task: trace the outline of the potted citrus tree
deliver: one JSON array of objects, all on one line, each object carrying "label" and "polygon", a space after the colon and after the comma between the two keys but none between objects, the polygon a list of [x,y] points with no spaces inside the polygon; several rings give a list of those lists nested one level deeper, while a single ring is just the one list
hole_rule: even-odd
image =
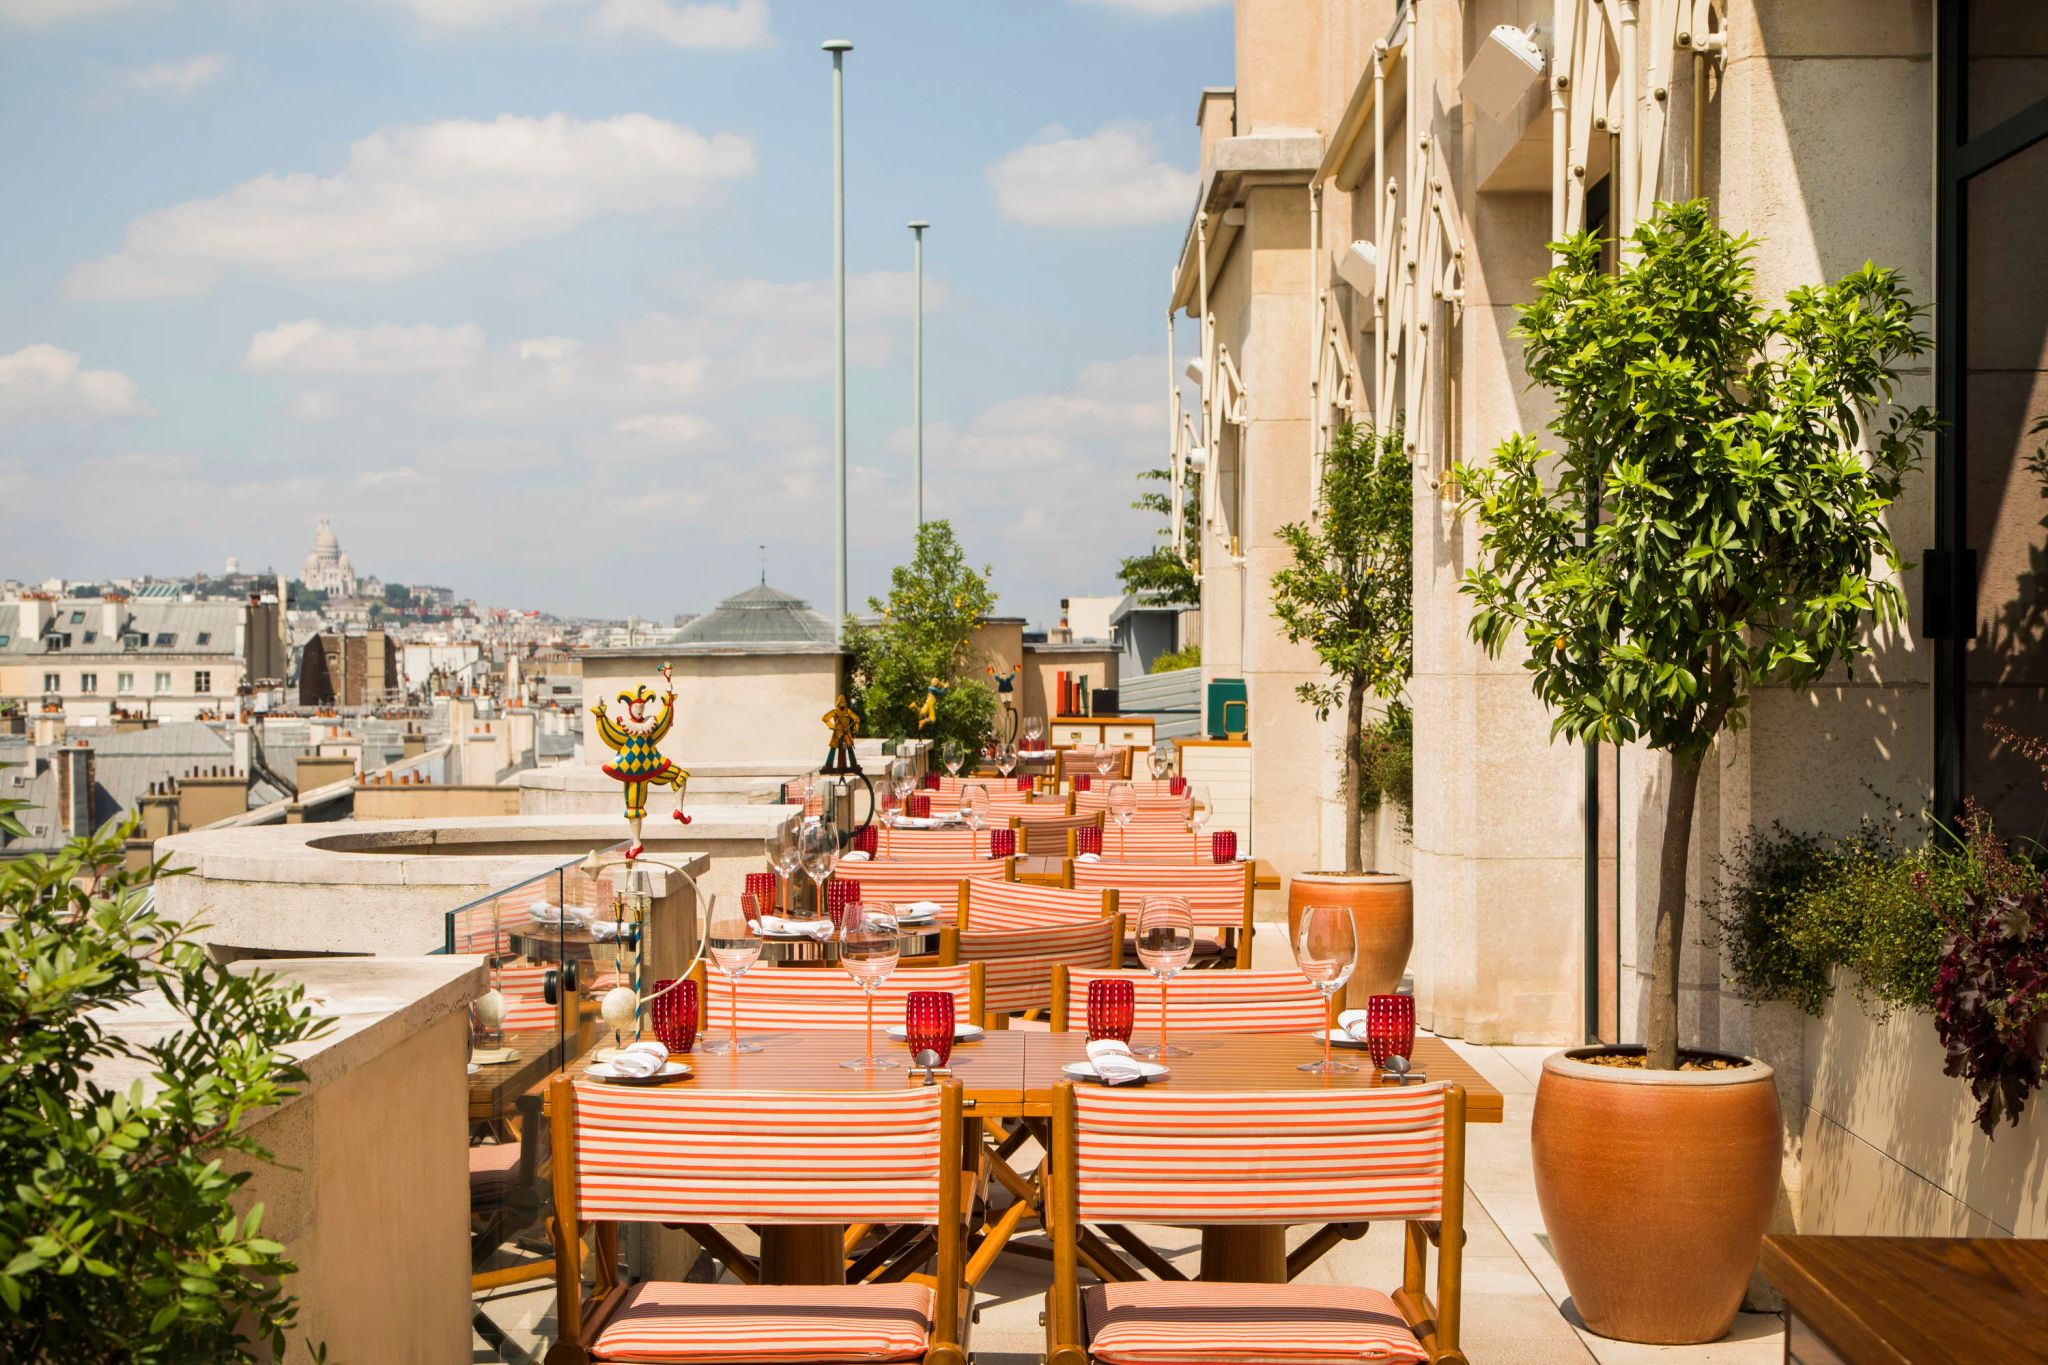
[{"label": "potted citrus tree", "polygon": [[1896,273],[1868,264],[1830,285],[1797,289],[1775,310],[1755,299],[1748,239],[1719,229],[1704,201],[1664,206],[1627,241],[1620,270],[1602,271],[1602,242],[1585,233],[1554,246],[1563,255],[1519,320],[1528,374],[1555,397],[1554,452],[1521,433],[1457,476],[1480,530],[1480,553],[1463,586],[1477,604],[1470,629],[1491,653],[1523,641],[1534,690],[1555,713],[1553,731],[1587,743],[1639,744],[1660,757],[1662,800],[1644,1047],[1579,1048],[1548,1058],[1537,1096],[1532,1141],[1538,1195],[1555,1254],[1585,1324],[1602,1335],[1663,1344],[1714,1340],[1730,1326],[1769,1221],[1780,1174],[1779,1110],[1770,1067],[1753,1059],[1680,1048],[1679,995],[1693,817],[1701,771],[1721,734],[1740,727],[1758,685],[1807,686],[1868,651],[1868,631],[1901,620],[1900,560],[1884,520],[1935,421],[1929,411],[1897,404],[1898,363],[1927,349],[1916,309]]},{"label": "potted citrus tree", "polygon": [[1299,685],[1297,694],[1325,720],[1341,707],[1345,718],[1340,781],[1344,808],[1344,848],[1342,869],[1301,872],[1289,880],[1289,931],[1291,943],[1305,905],[1339,904],[1351,908],[1357,935],[1358,960],[1348,987],[1353,1003],[1398,987],[1413,944],[1412,890],[1408,878],[1365,867],[1361,811],[1367,778],[1366,741],[1377,722],[1368,720],[1368,705],[1373,699],[1396,714],[1412,662],[1412,471],[1399,427],[1383,432],[1366,425],[1345,425],[1323,456],[1317,518],[1312,523],[1284,525],[1278,532],[1293,558],[1273,579],[1273,610],[1289,640],[1311,644],[1331,680]]}]

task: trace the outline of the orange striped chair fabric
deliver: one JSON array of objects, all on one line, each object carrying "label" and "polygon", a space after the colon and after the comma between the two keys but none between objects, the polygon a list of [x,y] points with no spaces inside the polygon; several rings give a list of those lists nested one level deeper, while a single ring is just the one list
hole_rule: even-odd
[{"label": "orange striped chair fabric", "polygon": [[813,1224],[851,1222],[933,1222],[939,1213],[940,1097],[936,1087],[822,1093],[634,1088],[580,1080],[575,1083],[574,1164],[578,1216],[590,1220],[719,1223]]},{"label": "orange striped chair fabric", "polygon": [[939,861],[882,859],[842,865],[848,877],[861,882],[864,902],[889,904],[923,900],[937,901],[949,917],[957,901],[959,882],[970,880],[1010,881],[1014,875],[1014,859],[983,859],[977,860]]},{"label": "orange striped chair fabric", "polygon": [[452,912],[450,919],[451,944],[449,952],[460,955],[502,956],[511,952],[510,936],[513,929],[529,923],[526,909],[510,911],[497,904],[493,902]]},{"label": "orange striped chair fabric", "polygon": [[874,856],[883,861],[909,860],[934,861],[964,861],[986,855],[989,848],[988,830],[974,831],[964,827],[932,829],[877,829]]},{"label": "orange striped chair fabric", "polygon": [[979,880],[962,883],[959,904],[959,922],[965,930],[1011,930],[1096,922],[1116,912],[1118,894],[1114,891],[1078,891],[1025,883]]},{"label": "orange striped chair fabric", "polygon": [[[844,972],[835,968],[753,970],[741,978],[737,993],[738,1026],[742,1030],[793,1032],[865,1028],[866,1005],[861,991]],[[879,1025],[903,1022],[906,996],[913,990],[946,991],[955,997],[956,1018],[966,1022],[979,1018],[984,1009],[974,964],[964,962],[950,967],[899,967],[875,990],[875,1015]],[[717,1037],[732,1028],[734,994],[729,982],[721,980],[700,989],[700,1000],[704,1000],[702,1033]]]},{"label": "orange striped chair fabric", "polygon": [[[1159,798],[1149,799],[1141,797],[1132,817],[1131,826],[1163,827],[1184,830],[1190,825],[1188,804],[1182,798]],[[1106,825],[1115,823],[1108,813],[1107,794],[1098,783],[1094,789],[1073,794],[1076,813],[1103,812]]]},{"label": "orange striped chair fabric", "polygon": [[1429,1357],[1390,1296],[1369,1288],[1339,1285],[1275,1285],[1238,1283],[1139,1281],[1087,1286],[1080,1296],[1088,1358],[1106,1365],[1221,1365],[1225,1362],[1265,1362],[1269,1365],[1422,1365]]},{"label": "orange striped chair fabric", "polygon": [[1134,824],[1121,830],[1112,819],[1105,824],[1102,842],[1103,858],[1151,862],[1176,862],[1185,865],[1213,863],[1214,840],[1208,830],[1192,834],[1184,827],[1159,827]]},{"label": "orange striped chair fabric", "polygon": [[608,1362],[779,1362],[918,1361],[924,1358],[936,1309],[933,1289],[919,1284],[876,1284],[820,1286],[705,1284],[656,1281],[633,1285],[594,1342],[593,1359]]},{"label": "orange striped chair fabric", "polygon": [[[1096,746],[1089,746],[1086,754],[1076,755],[1076,746],[1055,748],[1055,778],[1058,783],[1063,784],[1076,773],[1087,773],[1099,783],[1104,780],[1096,765],[1095,752]],[[1109,776],[1110,780],[1126,780],[1131,774],[1131,749],[1123,746],[1111,746],[1118,756]]]},{"label": "orange striped chair fabric", "polygon": [[[1288,970],[1247,970],[1243,971],[1181,972],[1170,984],[1166,1007],[1171,1032],[1314,1033],[1329,1026],[1329,1004],[1299,972]],[[1086,1032],[1088,982],[1098,979],[1120,977],[1132,980],[1134,997],[1134,1037],[1143,1038],[1158,1033],[1160,1018],[1160,986],[1149,971],[1069,969],[1062,991],[1055,982],[1055,998],[1064,1002],[1064,1012],[1053,1016],[1053,1030]]]},{"label": "orange striped chair fabric", "polygon": [[1053,975],[1056,968],[1113,970],[1121,961],[1123,937],[1119,920],[1114,915],[1089,921],[1019,928],[961,931],[958,951],[963,961],[979,962],[984,968],[984,1009],[991,1014],[1047,1009],[1052,1005]]},{"label": "orange striped chair fabric", "polygon": [[[1120,909],[1135,930],[1143,899],[1149,896],[1183,897],[1191,903],[1197,929],[1226,929],[1240,933],[1238,965],[1248,967],[1253,905],[1253,864],[1168,864],[1107,859],[1092,862],[1076,860],[1072,865],[1072,885],[1077,889],[1118,889]],[[1113,838],[1105,831],[1105,849]]]},{"label": "orange striped chair fabric", "polygon": [[551,1029],[557,1027],[559,1018],[557,1005],[546,1002],[544,991],[545,976],[549,968],[543,965],[520,962],[499,967],[496,972],[497,988],[504,1000],[504,1030]]}]

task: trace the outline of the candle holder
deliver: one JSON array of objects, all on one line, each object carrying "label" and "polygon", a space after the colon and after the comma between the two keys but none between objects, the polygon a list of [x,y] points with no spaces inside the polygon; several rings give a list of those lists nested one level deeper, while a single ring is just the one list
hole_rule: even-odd
[{"label": "candle holder", "polygon": [[1412,995],[1372,995],[1367,1001],[1367,1048],[1376,1068],[1385,1069],[1389,1057],[1412,1058],[1415,1035],[1415,1003]]},{"label": "candle holder", "polygon": [[927,1050],[937,1055],[934,1067],[945,1067],[948,1063],[954,1040],[956,1003],[952,994],[944,991],[912,991],[907,994],[905,1004],[906,1041],[913,1057]]},{"label": "candle holder", "polygon": [[1076,854],[1093,854],[1099,856],[1102,850],[1102,829],[1098,826],[1084,826],[1076,829]]},{"label": "candle holder", "polygon": [[846,906],[861,902],[861,883],[857,880],[835,877],[826,886],[826,914],[835,927],[842,925]]},{"label": "candle holder", "polygon": [[699,1006],[698,983],[694,980],[665,979],[656,983],[650,1007],[654,1032],[671,1054],[688,1053],[694,1044],[699,1022]]},{"label": "candle holder", "polygon": [[1218,864],[1235,862],[1237,857],[1237,833],[1233,831],[1217,831],[1212,834],[1212,860]]},{"label": "candle holder", "polygon": [[997,859],[1005,859],[1016,855],[1017,831],[1007,828],[990,831],[990,857]]},{"label": "candle holder", "polygon": [[1135,1016],[1135,994],[1133,982],[1126,978],[1105,978],[1091,981],[1088,987],[1086,1013],[1088,1038],[1090,1042],[1110,1039],[1128,1043],[1133,1033]]}]

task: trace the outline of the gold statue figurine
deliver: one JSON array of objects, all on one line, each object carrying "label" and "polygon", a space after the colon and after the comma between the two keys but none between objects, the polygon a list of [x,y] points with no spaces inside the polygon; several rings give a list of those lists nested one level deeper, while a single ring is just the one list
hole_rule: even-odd
[{"label": "gold statue figurine", "polygon": [[679,804],[672,817],[686,825],[692,818],[681,809],[689,773],[662,755],[657,746],[673,726],[675,697],[671,666],[666,662],[659,668],[666,687],[659,715],[651,716],[645,712],[654,695],[643,685],[617,695],[625,710],[618,719],[611,718],[603,701],[591,707],[602,739],[616,754],[614,763],[603,765],[602,771],[624,785],[625,813],[634,839],[625,856],[636,860],[644,850],[642,827],[650,783],[667,786],[675,791]]},{"label": "gold statue figurine", "polygon": [[849,705],[845,694],[838,694],[834,707],[820,718],[829,729],[829,746],[827,760],[822,770],[827,773],[858,773],[860,769],[854,751],[854,740],[861,727],[858,713]]}]

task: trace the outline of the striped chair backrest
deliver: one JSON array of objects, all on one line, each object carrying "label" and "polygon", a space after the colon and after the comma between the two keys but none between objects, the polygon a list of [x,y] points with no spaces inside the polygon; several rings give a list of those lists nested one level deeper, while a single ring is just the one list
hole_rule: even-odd
[{"label": "striped chair backrest", "polygon": [[[1055,749],[1056,760],[1055,773],[1057,779],[1063,782],[1078,773],[1084,773],[1096,778],[1099,784],[1101,776],[1097,767],[1097,746],[1091,746],[1077,753],[1075,746]],[[1131,751],[1128,747],[1112,746],[1115,758],[1110,774],[1111,781],[1127,778],[1131,771]]]},{"label": "striped chair backrest", "polygon": [[1163,826],[1135,823],[1120,830],[1113,820],[1105,825],[1102,843],[1102,856],[1111,859],[1121,858],[1140,861],[1191,864],[1198,860],[1205,864],[1213,862],[1214,843],[1210,832],[1191,833],[1183,826]]},{"label": "striped chair backrest", "polygon": [[882,860],[964,861],[986,853],[988,845],[985,831],[979,834],[964,827],[931,829],[878,829],[874,856]]},{"label": "striped chair backrest", "polygon": [[511,951],[510,938],[512,930],[528,923],[526,908],[509,912],[495,897],[492,902],[452,912],[450,930],[452,941],[448,951],[458,955],[501,956]]},{"label": "striped chair backrest", "polygon": [[959,921],[964,931],[1011,930],[1096,922],[1114,913],[1118,904],[1116,891],[1079,891],[1022,883],[979,880],[962,883]]},{"label": "striped chair backrest", "polygon": [[[1077,861],[1072,864],[1072,885],[1078,889],[1118,889],[1121,909],[1134,927],[1145,896],[1177,896],[1190,901],[1198,927],[1250,930],[1253,892],[1253,864],[1181,864],[1117,861],[1113,857],[1098,861]],[[1114,833],[1104,832],[1104,852],[1114,853]]]},{"label": "striped chair backrest", "polygon": [[869,903],[893,904],[921,900],[937,901],[949,913],[957,903],[959,883],[965,880],[1008,880],[1012,878],[1013,860],[984,858],[979,860],[937,861],[883,859],[849,865],[848,873],[862,883],[863,897]]},{"label": "striped chair backrest", "polygon": [[[794,1032],[863,1028],[867,1012],[861,990],[838,968],[787,968],[750,971],[738,986],[738,1024],[740,1029]],[[966,1022],[979,1018],[982,1011],[974,963],[947,967],[899,967],[875,990],[875,1014],[879,1024],[902,1023],[905,997],[913,990],[946,991],[955,997],[956,1018]],[[703,1033],[714,1036],[732,1028],[733,994],[729,983],[720,978],[703,991]]]},{"label": "striped chair backrest", "polygon": [[[1166,796],[1146,797],[1141,795],[1132,818],[1132,827],[1147,826],[1186,829],[1189,824],[1189,808],[1184,798]],[[1114,820],[1108,816],[1108,793],[1103,784],[1097,783],[1089,790],[1073,794],[1076,812],[1102,812],[1109,824]]]},{"label": "striped chair backrest", "polygon": [[[1169,1024],[1174,1032],[1312,1033],[1329,1026],[1329,1004],[1297,970],[1246,970],[1184,972],[1173,979],[1167,1003]],[[1065,1006],[1052,1017],[1053,1030],[1086,1032],[1088,983],[1100,978],[1123,977],[1133,981],[1135,1036],[1142,1038],[1159,1027],[1160,993],[1158,981],[1147,971],[1100,970],[1069,970],[1063,983],[1056,983],[1055,1000]]]},{"label": "striped chair backrest", "polygon": [[505,1003],[503,1029],[508,1030],[554,1029],[559,1023],[558,1006],[545,1000],[545,976],[550,969],[543,965],[520,962],[499,968],[496,972],[497,987]]},{"label": "striped chair backrest", "polygon": [[812,1224],[853,1222],[930,1223],[938,1219],[943,1148],[941,1090],[928,1087],[813,1093],[790,1091],[696,1091],[686,1088],[631,1088],[583,1080],[555,1092],[573,1094],[573,1151],[578,1219],[647,1222]]},{"label": "striped chair backrest", "polygon": [[1440,1218],[1445,1202],[1446,1083],[1439,1082],[1406,1087],[1260,1092],[1178,1092],[1168,1089],[1072,1088],[1069,1142],[1081,1223],[1171,1222],[1199,1209],[1204,1223],[1274,1224]]},{"label": "striped chair backrest", "polygon": [[959,936],[959,957],[983,964],[985,1010],[996,1015],[1022,1010],[1047,1009],[1051,1006],[1054,966],[1104,970],[1115,968],[1121,962],[1123,939],[1121,919],[1113,915],[1081,922],[1002,929],[963,931]]}]

